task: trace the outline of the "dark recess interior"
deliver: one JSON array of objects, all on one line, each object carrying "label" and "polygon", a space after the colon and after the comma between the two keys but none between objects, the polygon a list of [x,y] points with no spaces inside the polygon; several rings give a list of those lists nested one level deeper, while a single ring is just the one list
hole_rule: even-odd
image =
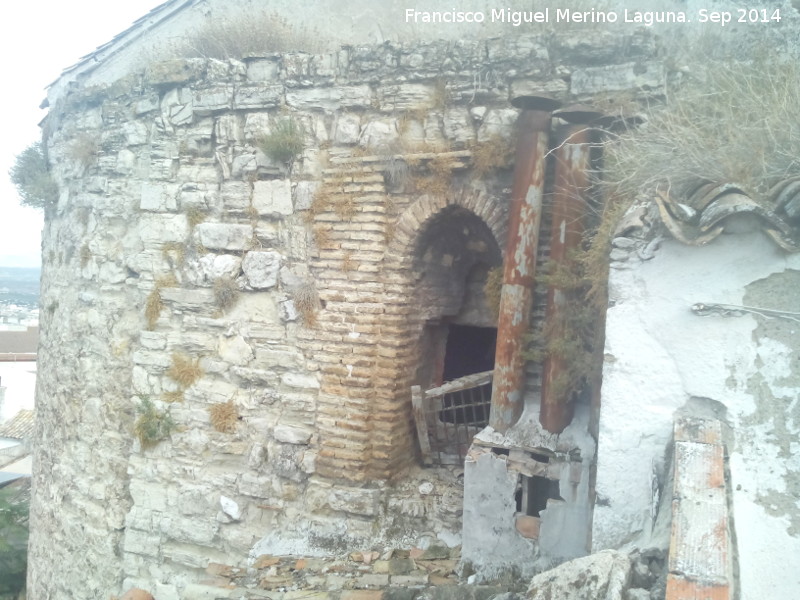
[{"label": "dark recess interior", "polygon": [[[494,364],[497,328],[479,327],[449,324],[444,363],[443,380],[449,381],[472,374],[493,370]],[[488,424],[489,412],[488,397],[484,395],[491,391],[478,388],[461,393],[446,394],[443,399],[443,409],[440,413],[440,420],[446,422],[484,426]]]},{"label": "dark recess interior", "polygon": [[494,366],[496,339],[497,333],[496,328],[479,327],[451,324],[448,328],[443,378],[445,382],[472,374],[492,370]]}]

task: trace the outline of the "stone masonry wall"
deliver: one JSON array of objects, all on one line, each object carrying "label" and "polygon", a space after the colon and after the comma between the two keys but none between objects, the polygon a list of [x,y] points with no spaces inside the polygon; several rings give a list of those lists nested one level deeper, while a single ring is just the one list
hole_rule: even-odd
[{"label": "stone masonry wall", "polygon": [[[550,92],[568,101],[642,86],[657,89],[664,77],[648,36],[597,31],[570,37],[522,37],[499,40],[347,48],[330,55],[285,54],[239,61],[190,60],[161,63],[108,85],[74,90],[55,101],[45,125],[46,147],[61,192],[56,206],[48,210],[43,245],[42,334],[28,597],[100,598],[134,584],[153,590],[158,599],[213,597],[196,583],[210,562],[240,567],[263,554],[327,555],[384,544],[460,543],[461,470],[418,468],[410,407],[424,323],[415,304],[415,248],[420,234],[446,207],[459,206],[483,220],[502,249],[510,172],[506,165],[475,176],[476,157],[492,143],[510,144],[516,115],[508,100],[521,93]],[[305,150],[292,164],[273,161],[258,148],[258,139],[290,119],[302,126]],[[134,433],[147,400],[176,424],[164,440],[144,448]],[[217,428],[211,420],[226,411],[232,418]]]}]

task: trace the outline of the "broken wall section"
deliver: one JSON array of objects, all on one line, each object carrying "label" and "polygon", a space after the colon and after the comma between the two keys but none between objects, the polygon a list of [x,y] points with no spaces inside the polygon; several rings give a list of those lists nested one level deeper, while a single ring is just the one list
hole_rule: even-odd
[{"label": "broken wall section", "polygon": [[726,421],[733,433],[728,446],[735,527],[742,599],[769,597],[791,597],[800,589],[800,579],[783,569],[774,552],[800,552],[800,538],[797,534],[796,471],[791,448],[800,428],[796,415],[797,358],[796,320],[728,309],[699,314],[691,309],[696,303],[742,306],[800,313],[796,298],[800,257],[783,251],[755,227],[743,233],[723,235],[703,247],[690,247],[665,239],[654,253],[622,239],[615,240],[610,282],[597,479],[597,502],[594,513],[593,546],[595,550],[633,544],[647,548],[666,476],[664,458],[675,414],[715,417]]}]

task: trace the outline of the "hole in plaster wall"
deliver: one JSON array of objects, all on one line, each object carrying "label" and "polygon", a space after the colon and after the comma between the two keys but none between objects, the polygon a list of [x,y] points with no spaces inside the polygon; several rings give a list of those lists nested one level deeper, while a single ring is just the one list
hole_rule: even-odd
[{"label": "hole in plaster wall", "polygon": [[508,456],[510,452],[510,450],[505,448],[501,448],[493,447],[491,450],[493,454],[499,455]]},{"label": "hole in plaster wall", "polygon": [[541,512],[547,507],[547,501],[551,499],[559,500],[563,500],[560,495],[559,481],[546,478],[547,477],[535,476],[529,477],[524,475],[520,475],[515,493],[517,512],[532,516],[539,517]]}]

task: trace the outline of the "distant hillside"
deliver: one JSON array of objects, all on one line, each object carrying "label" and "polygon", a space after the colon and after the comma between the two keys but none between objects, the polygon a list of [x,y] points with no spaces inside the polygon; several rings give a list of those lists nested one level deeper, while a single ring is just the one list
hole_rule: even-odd
[{"label": "distant hillside", "polygon": [[39,302],[40,268],[18,268],[0,267],[0,305],[6,305],[13,304],[30,308],[37,308]]}]

